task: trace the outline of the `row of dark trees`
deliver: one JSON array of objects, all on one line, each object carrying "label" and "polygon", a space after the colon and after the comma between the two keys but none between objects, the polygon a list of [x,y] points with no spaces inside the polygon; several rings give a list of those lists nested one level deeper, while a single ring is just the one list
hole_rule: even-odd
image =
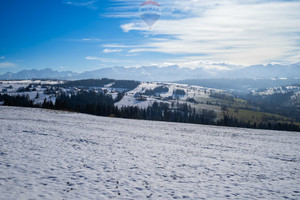
[{"label": "row of dark trees", "polygon": [[153,89],[148,89],[142,94],[144,95],[148,95],[148,96],[157,94],[158,93],[167,93],[169,90],[169,88],[165,86],[159,86]]},{"label": "row of dark trees", "polygon": [[230,102],[234,102],[234,97],[228,94],[220,93],[213,92],[215,93],[211,93],[209,96],[212,98],[215,98],[228,101]]},{"label": "row of dark trees", "polygon": [[217,125],[223,126],[236,127],[248,128],[257,129],[277,130],[288,131],[300,131],[300,126],[296,124],[292,123],[278,122],[268,122],[252,123],[249,121],[246,122],[246,121],[239,120],[235,117],[230,116],[226,116],[220,120],[217,121]]},{"label": "row of dark trees", "polygon": [[272,113],[287,117],[292,118],[299,122],[300,120],[300,104],[295,101],[292,101],[292,98],[291,98],[294,94],[294,92],[288,92],[284,93],[276,93],[268,95],[255,95],[251,93],[247,95],[240,97],[246,100],[250,104],[248,105],[253,105],[253,107],[259,108],[260,111],[265,112]]},{"label": "row of dark trees", "polygon": [[181,95],[185,95],[187,93],[183,90],[181,89],[177,89],[173,91],[173,95],[177,95],[177,96]]},{"label": "row of dark trees", "polygon": [[11,106],[28,107],[34,107],[34,101],[30,99],[29,95],[22,95],[12,96],[5,94],[0,94],[0,102],[4,105]]},{"label": "row of dark trees", "polygon": [[123,88],[129,90],[127,91],[132,90],[137,87],[140,83],[139,81],[127,80],[117,80],[105,78],[101,78],[103,79],[90,79],[82,80],[68,81],[62,84],[58,84],[57,87],[65,87],[63,88],[74,87],[84,88],[93,87],[103,87],[108,84],[112,84],[111,87],[114,88]]},{"label": "row of dark trees", "polygon": [[43,108],[78,112],[102,116],[111,116],[115,117],[137,119],[150,120],[188,123],[207,124],[215,124],[217,114],[213,111],[207,110],[203,110],[199,113],[193,108],[187,104],[178,104],[176,109],[172,109],[168,103],[160,103],[154,102],[152,106],[145,109],[137,107],[130,106],[119,108],[113,105],[115,101],[111,97],[104,94],[88,91],[82,91],[72,95],[62,94],[57,97],[54,105],[52,101],[43,100],[45,101],[40,104],[33,104],[28,95],[26,96],[18,96],[0,95],[0,100],[4,105],[11,106],[34,107],[39,107]]},{"label": "row of dark trees", "polygon": [[[49,105],[50,110],[52,108],[60,110],[66,110],[90,114],[101,116],[111,116],[123,118],[140,119],[148,120],[167,121],[174,122],[197,123],[213,124],[216,118],[216,115],[214,111],[208,111],[204,110],[200,113],[186,104],[181,104],[175,109],[170,108],[170,105],[166,103],[160,103],[154,102],[152,106],[146,109],[137,107],[130,106],[119,108],[114,105],[114,101],[111,96],[108,96],[101,93],[97,93],[89,91],[82,91],[75,95],[67,95],[63,94],[57,97],[55,105]],[[43,107],[48,103],[44,102],[42,106]]]},{"label": "row of dark trees", "polygon": [[223,116],[221,120],[216,120],[217,116],[215,112],[210,110],[203,110],[199,112],[187,104],[178,104],[175,108],[166,103],[160,103],[154,102],[152,106],[145,109],[131,106],[119,108],[114,105],[114,101],[111,96],[108,96],[104,94],[90,91],[82,91],[78,93],[71,95],[62,94],[57,97],[55,102],[44,100],[44,102],[40,104],[35,104],[28,96],[10,96],[6,94],[2,95],[0,93],[0,101],[4,105],[11,106],[34,107],[41,107],[43,108],[78,112],[101,116],[105,116],[136,119],[151,120],[174,122],[192,123],[201,124],[216,125],[251,128],[278,130],[300,131],[300,127],[298,125],[291,123],[275,123],[268,122],[256,124],[239,120],[235,117],[230,117],[226,111],[226,109],[223,109]]}]

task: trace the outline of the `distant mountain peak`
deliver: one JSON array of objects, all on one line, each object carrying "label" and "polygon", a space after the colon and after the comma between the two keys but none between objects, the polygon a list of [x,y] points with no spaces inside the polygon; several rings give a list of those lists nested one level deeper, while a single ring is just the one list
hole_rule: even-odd
[{"label": "distant mountain peak", "polygon": [[98,79],[102,78],[127,79],[145,81],[174,81],[188,79],[199,79],[222,78],[276,78],[274,77],[296,78],[300,78],[300,62],[290,65],[271,64],[267,65],[254,65],[239,69],[217,71],[213,69],[210,70],[199,67],[194,69],[188,68],[183,68],[177,65],[173,65],[161,67],[155,66],[143,66],[136,68],[130,68],[119,66],[115,66],[111,68],[104,68],[80,73],[69,71],[57,71],[50,68],[25,70],[15,73],[8,72],[4,74],[0,75],[0,80],[25,79],[39,78],[46,79],[46,78],[53,79],[64,79],[68,80],[93,78]]}]

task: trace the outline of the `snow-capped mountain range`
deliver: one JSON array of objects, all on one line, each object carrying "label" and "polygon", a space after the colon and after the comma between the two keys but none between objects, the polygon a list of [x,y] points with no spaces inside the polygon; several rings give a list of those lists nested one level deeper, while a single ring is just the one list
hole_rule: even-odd
[{"label": "snow-capped mountain range", "polygon": [[56,71],[49,68],[38,70],[34,69],[30,70],[25,70],[15,73],[8,72],[4,74],[0,75],[0,80],[24,79],[41,78],[45,79],[49,78],[54,79],[63,79],[68,80],[96,78],[94,79],[102,78],[127,79],[145,81],[174,81],[188,79],[197,79],[220,78],[292,78],[300,78],[300,62],[295,64],[289,65],[272,64],[266,65],[254,65],[240,69],[220,71],[221,70],[209,70],[202,68],[191,69],[189,68],[183,68],[175,65],[164,67],[151,66],[147,67],[143,66],[138,68],[114,67],[110,68],[104,68],[96,70],[79,73],[70,71]]}]

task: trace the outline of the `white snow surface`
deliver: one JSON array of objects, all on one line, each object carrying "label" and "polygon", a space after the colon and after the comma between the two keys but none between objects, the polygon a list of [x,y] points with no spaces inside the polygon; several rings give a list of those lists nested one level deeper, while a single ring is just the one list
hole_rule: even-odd
[{"label": "white snow surface", "polygon": [[[177,97],[184,102],[185,102],[188,97],[191,98],[200,97],[209,98],[209,94],[207,94],[203,91],[211,90],[216,92],[220,92],[223,90],[221,90],[206,88],[198,86],[190,86],[183,84],[170,83],[148,82],[142,82],[139,86],[132,90],[128,92],[126,92],[124,96],[119,102],[115,103],[115,106],[118,106],[119,108],[129,106],[137,106],[145,109],[152,105],[155,102],[162,103],[160,102],[171,104],[171,101],[164,101],[153,96],[143,95],[148,99],[145,101],[140,101],[136,99],[136,95],[138,94],[142,94],[147,90],[152,90],[160,86],[168,87],[169,91],[165,93],[157,93],[157,95],[159,94],[161,98],[173,97],[176,99]],[[173,91],[178,89],[186,91],[186,95],[175,96],[173,95]]]},{"label": "white snow surface", "polygon": [[300,199],[300,134],[295,132],[283,132],[219,127],[187,124],[108,118],[72,113],[39,109],[8,107],[0,106],[0,199],[138,199],[292,199]]},{"label": "white snow surface", "polygon": [[153,89],[158,86],[157,85],[156,83],[141,83],[139,86],[132,90],[126,93],[124,97],[119,102],[115,103],[115,106],[118,106],[119,108],[129,106],[137,106],[141,108],[146,108],[150,105],[152,105],[154,101],[161,102],[150,97],[146,99],[148,100],[146,101],[140,101],[136,100],[135,95],[138,93],[143,92],[147,89]]}]

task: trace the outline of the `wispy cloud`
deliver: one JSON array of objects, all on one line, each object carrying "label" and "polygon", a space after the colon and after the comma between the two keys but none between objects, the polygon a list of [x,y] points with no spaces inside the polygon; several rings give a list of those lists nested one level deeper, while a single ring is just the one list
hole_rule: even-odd
[{"label": "wispy cloud", "polygon": [[120,52],[123,50],[121,49],[105,49],[104,48],[103,53],[113,53]]},{"label": "wispy cloud", "polygon": [[81,39],[81,41],[90,42],[98,42],[103,41],[101,39],[97,38],[85,38]]},{"label": "wispy cloud", "polygon": [[84,58],[87,60],[95,60],[102,61],[102,58],[92,56],[88,56]]},{"label": "wispy cloud", "polygon": [[85,59],[87,60],[96,61],[100,61],[104,63],[117,63],[121,61],[113,59],[107,58],[101,58],[103,57],[99,58],[101,57],[91,56],[86,56]]},{"label": "wispy cloud", "polygon": [[196,68],[201,68],[205,70],[213,70],[211,69],[218,70],[227,70],[240,69],[246,67],[246,65],[241,65],[233,63],[223,62],[216,62],[209,60],[201,60],[198,58],[190,57],[186,57],[188,58],[182,58],[159,62],[158,63],[154,63],[151,65],[161,66],[165,66],[178,65],[179,67],[195,69]]},{"label": "wispy cloud", "polygon": [[66,41],[75,42],[102,42],[103,40],[99,38],[81,38],[79,39],[66,39]]},{"label": "wispy cloud", "polygon": [[0,68],[13,68],[19,66],[15,63],[11,62],[3,62],[1,63],[0,64]]},{"label": "wispy cloud", "polygon": [[[287,63],[298,62],[300,59],[300,25],[300,1],[294,1],[274,0],[267,1],[247,0],[213,0],[209,1],[199,0],[181,0],[183,1],[157,0],[163,8],[161,19],[157,21],[154,27],[150,29],[140,20],[132,18],[132,22],[120,25],[124,32],[137,31],[145,35],[149,34],[153,36],[139,44],[137,48],[132,48],[129,52],[154,52],[171,54],[181,56],[197,56],[199,60],[210,60],[244,64],[270,63],[276,61]],[[133,6],[139,6],[138,1],[134,0],[130,2],[119,0],[114,1],[121,5],[116,12],[116,16],[127,12],[127,6],[131,12]],[[157,40],[163,36],[163,40]]]},{"label": "wispy cloud", "polygon": [[1,56],[3,57],[0,57],[0,59],[5,59],[5,56]]},{"label": "wispy cloud", "polygon": [[105,44],[103,45],[102,46],[102,47],[109,48],[127,48],[131,46],[120,44]]},{"label": "wispy cloud", "polygon": [[86,7],[92,9],[97,9],[96,2],[97,4],[98,0],[63,0],[62,2],[65,4],[76,6],[81,6]]},{"label": "wispy cloud", "polygon": [[141,5],[142,1],[136,0],[127,1],[121,0],[111,0],[111,7],[109,8],[110,12],[104,14],[100,14],[107,17],[118,18],[130,18],[134,17],[135,18],[139,17],[138,8]]}]

